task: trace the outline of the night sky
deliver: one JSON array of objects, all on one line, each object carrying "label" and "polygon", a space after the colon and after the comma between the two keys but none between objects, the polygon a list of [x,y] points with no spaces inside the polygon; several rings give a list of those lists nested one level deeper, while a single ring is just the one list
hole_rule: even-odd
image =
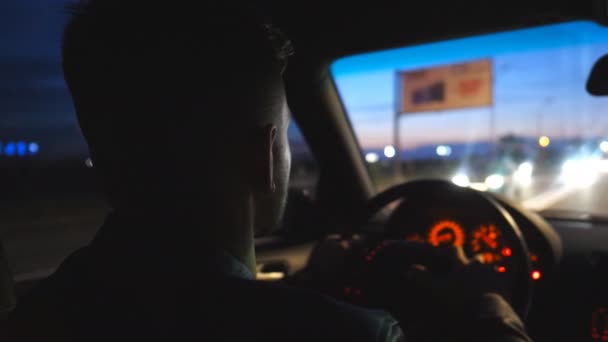
[{"label": "night sky", "polygon": [[[40,148],[38,157],[42,159],[59,159],[86,158],[88,154],[86,146],[78,127],[72,103],[64,82],[61,67],[61,38],[66,19],[65,5],[70,2],[63,0],[8,0],[0,3],[0,72],[0,145],[0,151],[10,142],[24,141],[28,143],[35,142]],[[309,154],[302,143],[303,139],[296,126],[292,124],[289,133],[295,155]]]},{"label": "night sky", "polygon": [[2,45],[0,52],[0,142],[20,141],[35,142],[40,145],[40,158],[59,158],[77,156],[86,156],[86,149],[78,128],[71,101],[63,80],[60,62],[61,33],[66,19],[64,8],[65,1],[53,0],[11,0],[0,3],[0,41]]},{"label": "night sky", "polygon": [[[512,133],[533,137],[541,133],[555,138],[577,136],[608,136],[608,99],[590,97],[583,88],[594,60],[608,51],[608,30],[593,23],[579,22],[443,42],[349,57],[339,60],[332,65],[332,71],[359,140],[364,149],[378,148],[393,143],[392,122],[394,103],[394,72],[489,57],[493,59],[495,83],[495,104],[493,108],[479,108],[405,116],[401,118],[401,146],[407,148],[431,144],[468,142],[488,139],[489,113],[496,114],[497,135]],[[61,35],[66,18],[64,0],[11,0],[0,3],[0,117],[0,144],[12,141],[36,142],[40,147],[40,157],[53,159],[71,157],[86,158],[87,150],[78,128],[70,97],[65,86],[60,65]],[[302,138],[295,126],[289,131],[296,150],[301,148]]]}]

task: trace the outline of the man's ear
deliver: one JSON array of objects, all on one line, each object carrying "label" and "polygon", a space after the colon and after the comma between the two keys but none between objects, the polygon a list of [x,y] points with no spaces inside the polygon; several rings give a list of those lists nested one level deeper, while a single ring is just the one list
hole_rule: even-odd
[{"label": "man's ear", "polygon": [[277,127],[271,124],[263,127],[261,134],[261,140],[255,152],[257,157],[255,159],[255,173],[253,181],[253,184],[256,189],[261,192],[272,192],[276,191],[276,186],[274,178],[274,146],[277,134]]}]

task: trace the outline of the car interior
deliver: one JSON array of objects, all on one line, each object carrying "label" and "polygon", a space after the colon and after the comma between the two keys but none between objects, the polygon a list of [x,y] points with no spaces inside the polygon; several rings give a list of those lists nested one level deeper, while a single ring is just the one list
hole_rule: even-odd
[{"label": "car interior", "polygon": [[[607,37],[582,68],[576,61],[545,60],[542,64],[554,65],[557,71],[581,67],[585,82],[569,82],[586,95],[605,100],[608,92],[608,1],[560,1],[522,2],[403,2],[350,3],[344,7],[315,2],[270,2],[266,5],[274,23],[292,39],[296,50],[284,78],[294,123],[290,130],[294,163],[288,205],[280,232],[256,240],[259,281],[268,281],[309,288],[356,305],[375,308],[389,299],[378,294],[397,283],[386,270],[396,270],[404,264],[419,262],[439,270],[446,268],[432,252],[419,255],[404,252],[401,244],[416,240],[437,247],[447,244],[462,247],[469,256],[480,254],[486,263],[494,264],[510,290],[510,304],[523,319],[533,341],[608,341],[608,206],[605,217],[600,210],[555,210],[529,205],[509,193],[496,190],[511,178],[493,175],[485,178],[485,189],[473,186],[473,171],[465,177],[454,172],[435,174],[436,169],[452,167],[440,159],[458,151],[456,144],[433,146],[425,164],[407,156],[406,144],[399,145],[410,133],[432,137],[445,133],[428,125],[410,126],[405,118],[395,130],[396,144],[370,148],[364,139],[365,121],[357,119],[353,83],[358,73],[378,71],[371,64],[385,57],[382,66],[395,76],[401,71],[435,67],[445,62],[424,62],[432,53],[413,49],[425,46],[439,49],[437,56],[446,54],[439,44],[481,37],[488,41],[501,39],[497,34],[516,32],[540,34],[538,30],[558,28],[560,33],[585,27]],[[46,94],[35,80],[24,85],[16,81],[24,77],[61,79],[58,57],[32,56],[30,65],[8,51],[3,57],[6,79],[0,83],[13,96],[29,98],[0,105],[0,135],[0,174],[4,180],[0,203],[0,317],[5,317],[38,281],[50,275],[66,256],[89,242],[101,224],[108,210],[96,185],[94,169],[78,131],[65,85],[56,86]],[[63,17],[57,14],[55,19],[36,23],[40,35],[23,36],[25,45],[47,44],[51,34],[58,45]],[[52,1],[53,6],[41,6],[35,1],[25,1],[10,12],[28,16],[31,24],[40,13],[61,12],[62,1]],[[574,202],[592,199],[601,205],[603,193],[600,179]],[[48,112],[19,123],[26,128],[18,129],[13,111]],[[419,53],[409,70],[394,60],[410,53]],[[434,101],[437,91],[412,96],[414,102]],[[500,48],[505,55],[518,44],[513,37],[513,42],[487,48]],[[376,84],[359,84],[361,94],[374,94]],[[20,32],[21,24],[6,22],[0,28]],[[453,57],[454,62],[465,62],[483,57],[472,53],[471,57]],[[522,126],[537,126],[535,118],[524,115]],[[547,113],[542,121],[551,126],[560,119]],[[381,135],[394,136],[391,118]],[[61,133],[66,143],[44,143]],[[400,89],[391,78],[390,99]],[[538,201],[547,199],[549,190],[533,195]],[[543,135],[538,142],[541,152],[550,138]],[[574,190],[566,186],[550,192],[559,194]],[[55,125],[48,117],[68,122],[62,126]],[[394,103],[387,103],[387,113],[393,116]],[[504,118],[493,123],[498,131]],[[33,49],[32,55],[41,54],[42,49]],[[437,313],[437,324],[441,324],[441,313]],[[575,175],[586,177],[575,168]],[[53,28],[43,26],[53,21]],[[465,84],[467,90],[476,84]]]}]

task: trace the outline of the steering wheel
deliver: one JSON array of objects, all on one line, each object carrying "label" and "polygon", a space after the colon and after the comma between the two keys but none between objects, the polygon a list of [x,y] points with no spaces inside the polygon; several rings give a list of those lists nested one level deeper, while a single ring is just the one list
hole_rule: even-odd
[{"label": "steering wheel", "polygon": [[[449,182],[440,180],[419,180],[396,185],[372,198],[358,220],[363,224],[369,222],[379,211],[398,200],[402,201],[390,216],[376,248],[364,257],[369,261],[384,255],[383,261],[393,259],[392,263],[383,263],[383,267],[404,267],[404,261],[412,263],[427,263],[430,269],[443,269],[441,261],[437,263],[439,248],[412,248],[411,244],[404,243],[405,235],[411,232],[418,221],[431,217],[435,220],[454,215],[459,215],[478,222],[492,222],[492,226],[499,227],[502,241],[509,246],[509,257],[502,261],[496,272],[504,272],[504,278],[510,294],[509,302],[520,317],[525,318],[531,301],[532,292],[531,269],[528,250],[524,239],[516,223],[507,210],[488,194],[468,188],[459,187]],[[447,243],[462,244],[462,237],[447,238]]]}]

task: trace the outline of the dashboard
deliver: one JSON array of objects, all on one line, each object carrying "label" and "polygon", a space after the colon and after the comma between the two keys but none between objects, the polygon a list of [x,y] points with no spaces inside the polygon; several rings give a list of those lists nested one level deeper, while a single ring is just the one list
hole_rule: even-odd
[{"label": "dashboard", "polygon": [[[487,264],[497,264],[500,271],[506,271],[504,264],[508,262],[513,252],[507,241],[503,239],[503,235],[500,228],[494,223],[475,223],[465,224],[456,219],[444,218],[435,221],[426,228],[419,232],[404,234],[404,239],[408,241],[425,242],[437,247],[444,245],[450,245],[463,248],[464,252],[468,255],[478,259]],[[538,256],[530,251],[530,257],[531,261],[538,261]],[[540,278],[539,272],[535,278]]]},{"label": "dashboard", "polygon": [[[534,294],[530,312],[526,321],[527,328],[534,341],[608,341],[608,268],[608,222],[573,219],[564,219],[542,218],[534,213],[514,210],[510,212],[517,222],[531,252],[538,255],[533,268],[541,271],[541,278],[533,282]],[[414,238],[429,241],[434,226],[443,221],[452,221],[458,224],[464,233],[464,249],[473,250],[474,232],[480,228],[495,223],[483,218],[463,215],[453,210],[430,210],[426,211],[426,219],[405,226],[401,225],[391,227],[393,236],[403,239]],[[284,252],[277,254],[268,255],[269,262],[286,255],[292,255],[294,259],[287,262],[291,265],[301,265],[300,259],[308,259],[309,263],[318,264],[329,279],[342,271],[343,260],[340,247],[345,240],[336,236],[330,240],[338,243],[323,243],[332,251],[323,255],[311,254],[313,247],[301,252]],[[437,229],[437,237],[445,243],[453,243],[457,240],[451,228]],[[375,231],[385,227],[387,223],[382,217],[368,226],[366,230]],[[502,230],[500,226],[495,227],[501,232],[496,235],[499,247]],[[498,248],[488,248],[494,252],[502,249]],[[355,287],[346,289],[356,293]],[[524,219],[521,215],[533,215]],[[265,258],[265,253],[261,253],[260,257]],[[538,222],[532,225],[533,220]],[[543,231],[549,229],[548,233]]]},{"label": "dashboard", "polygon": [[[505,235],[505,230],[509,227],[504,227],[490,216],[470,208],[464,209],[459,206],[441,206],[422,208],[409,205],[402,205],[397,207],[386,224],[386,231],[387,237],[397,240],[424,242],[434,246],[449,245],[462,248],[467,257],[476,259],[488,264],[493,264],[498,272],[508,273],[514,267],[512,257],[515,249]],[[560,240],[548,223],[537,215],[526,211],[522,211],[510,202],[501,203],[513,217],[521,232],[527,244],[531,269],[530,277],[533,282],[539,282],[552,275],[561,255],[561,247]]]},{"label": "dashboard", "polygon": [[[500,197],[495,197],[517,223],[530,252],[529,256],[532,269],[539,272],[539,279],[532,279],[534,293],[531,308],[526,321],[527,330],[535,341],[608,341],[608,253],[608,221],[580,218],[569,218],[542,217]],[[474,207],[464,208],[459,203],[412,206],[411,202],[406,206],[395,206],[374,218],[363,230],[369,236],[386,232],[391,239],[424,241],[437,246],[442,244],[461,245],[469,257],[479,254],[499,267],[504,264],[508,273],[509,244],[505,239],[505,228],[481,210]],[[350,256],[343,254],[347,246],[353,247],[357,243],[357,239],[336,235],[325,240],[318,243],[302,252],[285,252],[269,254],[260,253],[259,257],[269,263],[278,259],[286,260],[290,270],[297,271],[305,264],[314,268],[318,277],[323,280],[323,286],[319,286],[318,290],[327,290],[326,285],[335,280],[336,290],[332,295],[344,300],[361,295],[355,284],[341,281],[353,270],[345,268]],[[298,277],[303,277],[309,286],[308,273],[296,274],[293,285],[297,285]],[[293,258],[281,259],[291,254]],[[407,212],[407,207],[416,212]]]},{"label": "dashboard", "polygon": [[527,325],[534,340],[543,341],[608,341],[608,277],[608,222],[596,220],[560,219],[551,218],[547,221],[552,225],[563,241],[564,254],[556,271],[550,280],[539,283],[535,292],[533,305],[528,320]]}]

